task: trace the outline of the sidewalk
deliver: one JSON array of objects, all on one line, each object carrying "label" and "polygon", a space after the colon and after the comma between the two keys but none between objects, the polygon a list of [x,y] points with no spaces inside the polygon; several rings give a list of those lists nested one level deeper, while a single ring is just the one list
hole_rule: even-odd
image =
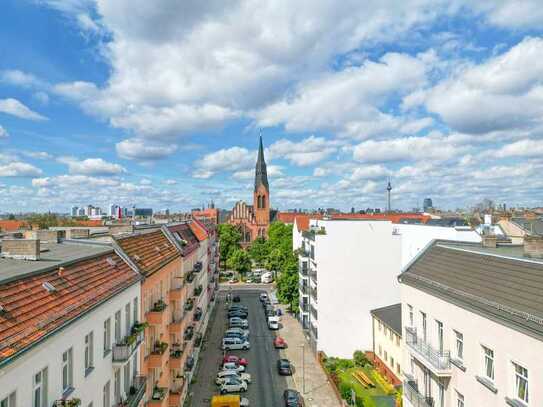
[{"label": "sidewalk", "polygon": [[[284,338],[287,342],[288,348],[281,351],[281,355],[291,361],[295,368],[295,372],[292,377],[294,387],[303,395],[306,407],[342,407],[338,401],[331,383],[328,382],[327,377],[324,373],[303,334],[302,328],[298,321],[291,315],[286,313],[286,307],[283,305],[279,305],[283,312],[281,319],[282,328],[278,331],[278,335]],[[305,381],[305,394],[303,390],[302,365],[302,344],[304,345]]]}]

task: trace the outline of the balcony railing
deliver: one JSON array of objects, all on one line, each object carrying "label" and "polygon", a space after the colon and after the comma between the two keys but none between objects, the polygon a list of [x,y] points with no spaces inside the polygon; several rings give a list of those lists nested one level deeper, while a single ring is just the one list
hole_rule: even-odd
[{"label": "balcony railing", "polygon": [[121,342],[114,345],[113,350],[112,358],[113,362],[122,363],[128,361],[143,340],[144,336],[143,330],[135,332],[134,333],[125,337]]},{"label": "balcony railing", "polygon": [[142,399],[145,393],[146,387],[146,376],[136,376],[134,378],[128,394],[126,403],[128,407],[137,407]]},{"label": "balcony railing", "polygon": [[191,297],[190,299],[187,300],[184,306],[184,310],[186,311],[190,311],[192,310],[194,305],[194,302]]},{"label": "balcony railing", "polygon": [[300,288],[300,289],[304,295],[308,295],[309,294],[308,291],[309,291],[308,286],[301,285]]},{"label": "balcony railing", "polygon": [[299,306],[301,306],[302,312],[309,312],[309,308],[308,303],[303,303]]},{"label": "balcony railing", "polygon": [[403,390],[404,395],[409,401],[413,407],[434,407],[435,403],[433,397],[426,397],[419,393],[416,383],[409,381],[404,381]]},{"label": "balcony railing", "polygon": [[451,371],[450,351],[439,351],[435,349],[426,341],[422,338],[417,336],[417,332],[415,328],[406,327],[406,343],[411,350],[415,352],[415,356],[418,355],[426,362],[427,367],[431,369],[437,376],[445,376],[450,375]]},{"label": "balcony railing", "polygon": [[202,285],[200,285],[194,289],[194,293],[193,293],[194,295],[192,296],[197,297],[202,293],[203,289]]},{"label": "balcony railing", "polygon": [[188,283],[192,283],[195,277],[195,274],[193,272],[189,272],[186,276],[186,282]]},{"label": "balcony railing", "polygon": [[313,316],[314,320],[318,320],[318,314],[316,309],[312,306],[310,307],[312,318]]},{"label": "balcony railing", "polygon": [[310,278],[316,283],[317,283],[317,272],[315,271],[310,271],[309,274]]},{"label": "balcony railing", "polygon": [[308,269],[307,265],[304,267],[300,267],[300,274],[305,277],[307,277],[308,273]]},{"label": "balcony railing", "polygon": [[314,300],[316,302],[318,301],[317,294],[317,290],[312,288],[310,290],[310,294],[311,296]]},{"label": "balcony railing", "polygon": [[310,329],[315,339],[318,339],[318,330],[314,325],[310,324]]}]

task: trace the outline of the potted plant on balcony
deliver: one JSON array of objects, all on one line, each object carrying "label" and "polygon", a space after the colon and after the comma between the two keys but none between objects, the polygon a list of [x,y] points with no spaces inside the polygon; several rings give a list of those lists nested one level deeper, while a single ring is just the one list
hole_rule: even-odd
[{"label": "potted plant on balcony", "polygon": [[156,353],[163,354],[168,347],[168,344],[164,342],[158,341],[156,341],[155,344],[154,348],[153,353]]},{"label": "potted plant on balcony", "polygon": [[136,334],[144,331],[149,325],[147,322],[139,323],[141,322],[136,321],[132,327],[131,332],[132,334]]},{"label": "potted plant on balcony", "polygon": [[154,303],[154,305],[152,311],[159,312],[163,311],[166,307],[167,306],[165,302],[161,299]]},{"label": "potted plant on balcony", "polygon": [[77,407],[81,405],[81,400],[78,398],[72,398],[70,399],[64,399],[56,400],[54,404],[54,407]]},{"label": "potted plant on balcony", "polygon": [[152,397],[153,400],[161,400],[164,398],[165,392],[163,388],[158,388],[160,387],[155,386],[153,390]]}]

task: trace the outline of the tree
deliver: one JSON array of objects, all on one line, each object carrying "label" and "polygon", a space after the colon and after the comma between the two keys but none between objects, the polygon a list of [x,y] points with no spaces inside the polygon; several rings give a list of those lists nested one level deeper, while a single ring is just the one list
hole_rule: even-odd
[{"label": "tree", "polygon": [[218,230],[220,242],[220,257],[224,262],[228,262],[228,260],[234,251],[240,249],[240,242],[242,237],[241,233],[237,227],[233,225],[227,224],[220,224]]},{"label": "tree", "polygon": [[236,271],[243,274],[249,272],[251,268],[252,263],[248,253],[241,249],[235,249],[230,255],[227,259],[226,263],[228,268]]},{"label": "tree", "polygon": [[353,353],[353,360],[356,366],[363,367],[368,363],[368,360],[364,352],[359,350],[358,350]]},{"label": "tree", "polygon": [[262,238],[257,238],[251,245],[248,250],[250,256],[253,261],[260,267],[264,266],[268,257],[269,253],[269,246],[266,240]]}]

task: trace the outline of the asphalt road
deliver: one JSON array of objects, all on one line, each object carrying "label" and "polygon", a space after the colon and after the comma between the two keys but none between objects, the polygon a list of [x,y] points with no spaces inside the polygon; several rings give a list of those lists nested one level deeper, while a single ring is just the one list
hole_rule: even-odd
[{"label": "asphalt road", "polygon": [[[230,351],[229,354],[233,354],[247,359],[249,364],[246,371],[252,375],[252,381],[246,393],[241,393],[242,397],[247,397],[250,401],[250,407],[279,407],[283,405],[282,395],[284,390],[288,387],[286,378],[278,375],[276,364],[279,357],[279,351],[275,350],[272,344],[274,333],[268,329],[262,307],[258,295],[264,290],[237,290],[232,287],[232,294],[240,294],[242,304],[249,306],[249,324],[251,349],[247,351]],[[220,348],[223,334],[227,327],[225,292],[221,291],[217,299],[215,315],[210,322],[207,340],[204,344],[204,349],[196,377],[196,381],[191,388],[192,396],[192,407],[209,406],[212,395],[218,394],[218,388],[215,384],[215,378],[224,353]]]}]

